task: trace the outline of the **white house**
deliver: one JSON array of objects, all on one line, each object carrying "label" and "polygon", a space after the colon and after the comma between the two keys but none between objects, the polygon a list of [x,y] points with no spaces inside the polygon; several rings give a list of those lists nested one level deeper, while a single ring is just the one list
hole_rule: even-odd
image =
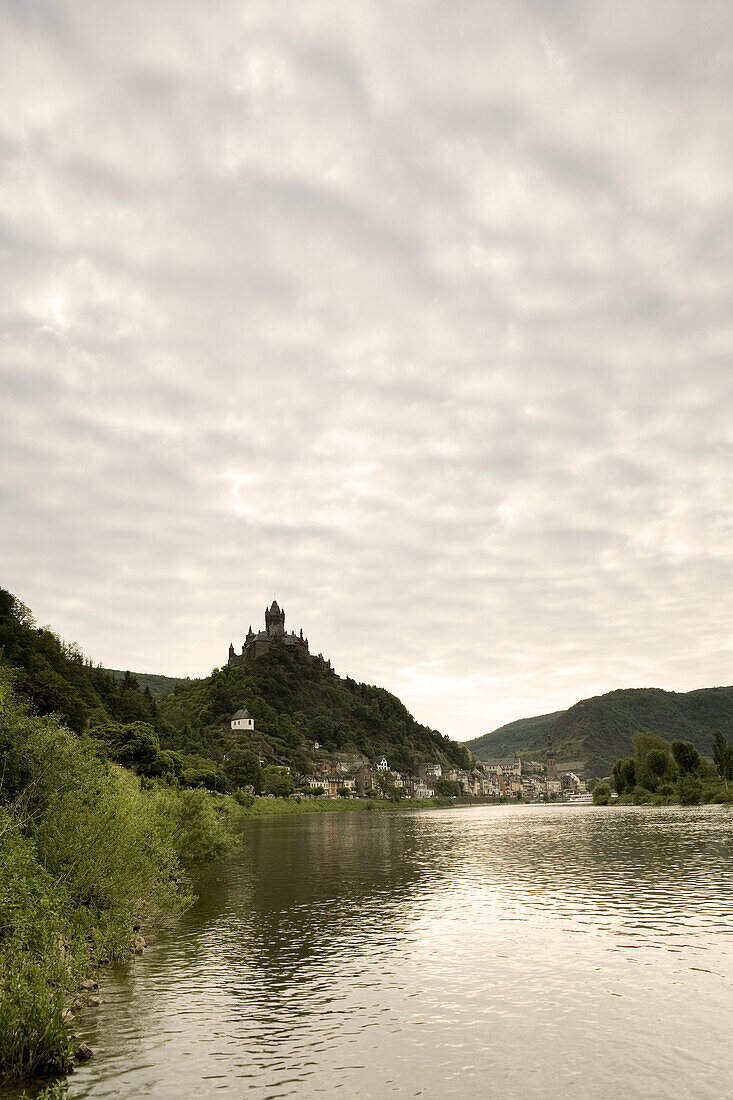
[{"label": "white house", "polygon": [[388,763],[384,755],[376,764],[376,770],[381,771],[388,771]]},{"label": "white house", "polygon": [[254,732],[254,721],[246,708],[242,708],[232,716],[230,724],[232,730],[241,731]]}]

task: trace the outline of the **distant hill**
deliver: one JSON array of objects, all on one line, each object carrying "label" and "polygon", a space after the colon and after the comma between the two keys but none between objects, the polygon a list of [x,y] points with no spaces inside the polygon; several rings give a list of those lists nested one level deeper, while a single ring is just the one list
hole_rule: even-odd
[{"label": "distant hill", "polygon": [[683,739],[691,741],[702,754],[711,755],[714,730],[719,729],[729,737],[733,732],[733,687],[715,687],[680,693],[651,688],[623,689],[580,701],[567,710],[515,721],[465,743],[478,760],[517,753],[544,760],[548,734],[552,739],[557,760],[584,760],[589,773],[608,774],[616,758],[632,754],[632,734],[640,730],[652,731],[670,740]]},{"label": "distant hill", "polygon": [[[134,672],[130,674],[135,678],[142,692],[148,689],[153,699],[157,701],[174,690],[180,684],[185,683],[191,678],[187,677],[173,677],[156,674]],[[121,670],[104,669],[117,680],[123,680],[127,673]]]}]

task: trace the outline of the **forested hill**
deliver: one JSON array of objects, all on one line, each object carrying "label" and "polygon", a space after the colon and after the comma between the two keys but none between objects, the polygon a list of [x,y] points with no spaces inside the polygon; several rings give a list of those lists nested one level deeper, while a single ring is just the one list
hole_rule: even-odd
[{"label": "forested hill", "polygon": [[203,679],[190,680],[106,670],[92,663],[75,644],[66,643],[50,630],[37,627],[30,610],[8,591],[0,588],[0,662],[14,670],[14,689],[40,714],[57,713],[72,730],[89,732],[101,753],[147,776],[170,774],[188,785],[223,789],[225,781],[222,765],[231,742],[229,719],[236,710],[246,705],[255,719],[257,734],[253,747],[269,761],[290,763],[294,772],[306,772],[314,761],[314,742],[319,742],[321,752],[358,752],[369,757],[385,754],[391,767],[407,771],[418,760],[450,762],[462,768],[469,765],[467,748],[416,722],[399,699],[383,689],[340,678],[324,661],[298,653],[292,654],[276,643],[256,662],[226,666]]},{"label": "forested hill", "polygon": [[615,759],[633,754],[632,735],[638,731],[651,731],[669,740],[680,739],[691,741],[702,754],[710,755],[714,731],[719,729],[729,737],[733,732],[733,687],[715,687],[680,693],[651,688],[618,690],[580,701],[567,710],[516,721],[466,743],[478,760],[515,754],[544,759],[548,734],[552,737],[557,760],[585,761],[589,771],[599,774],[609,774]]},{"label": "forested hill", "polygon": [[464,746],[417,722],[398,698],[381,688],[359,683],[348,677],[342,679],[324,662],[275,643],[258,660],[226,666],[202,680],[186,682],[158,702],[158,712],[168,731],[171,746],[219,757],[228,738],[222,727],[234,711],[245,705],[253,717],[259,737],[265,741],[264,751],[288,760],[295,770],[308,770],[315,741],[325,752],[358,752],[370,757],[385,754],[391,767],[408,771],[417,759],[450,762],[460,767],[468,766],[470,756]]},{"label": "forested hill", "polygon": [[116,680],[122,680],[132,675],[142,691],[148,689],[152,697],[156,701],[173,691],[180,684],[189,681],[191,677],[172,677],[159,674],[142,673],[111,669],[106,669]]},{"label": "forested hill", "polygon": [[37,627],[30,610],[7,590],[0,588],[0,661],[15,670],[14,686],[17,693],[28,701],[37,714],[57,713],[69,727],[79,732],[86,728],[101,728],[113,723],[153,722],[155,718],[155,704],[151,693],[129,673],[120,674],[119,678],[91,662],[75,643],[66,643],[49,629]]}]

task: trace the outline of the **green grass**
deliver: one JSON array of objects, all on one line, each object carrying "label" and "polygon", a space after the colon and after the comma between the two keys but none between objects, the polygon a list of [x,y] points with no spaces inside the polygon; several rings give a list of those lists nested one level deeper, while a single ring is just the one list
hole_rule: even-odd
[{"label": "green grass", "polygon": [[242,817],[267,816],[286,814],[298,814],[340,812],[380,812],[398,809],[417,809],[442,808],[454,805],[454,801],[450,799],[435,798],[431,799],[404,799],[397,802],[380,799],[347,799],[305,798],[299,799],[271,798],[257,798],[249,808],[237,807]]},{"label": "green grass", "polygon": [[10,674],[0,666],[0,1037],[0,1082],[62,1075],[70,1067],[70,1043],[64,1013],[80,982],[102,964],[128,956],[135,923],[149,928],[180,914],[192,901],[188,871],[197,864],[219,858],[235,845],[235,800],[216,799],[206,791],[182,790],[141,782],[135,775],[99,756],[94,742],[61,726],[56,718],[34,716],[12,692]]}]

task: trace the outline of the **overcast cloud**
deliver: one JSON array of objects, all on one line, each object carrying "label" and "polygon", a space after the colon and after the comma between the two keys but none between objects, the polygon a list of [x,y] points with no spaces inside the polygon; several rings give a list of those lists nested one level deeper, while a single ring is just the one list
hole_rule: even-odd
[{"label": "overcast cloud", "polygon": [[2,0],[0,35],[0,370],[0,582],[31,606],[39,618],[107,666],[198,676],[221,664],[274,595],[340,672],[396,690],[420,720],[461,738],[616,687],[652,685],[681,690],[733,681],[730,606],[733,566],[732,68],[733,16],[729,0],[426,0],[73,2]]}]

